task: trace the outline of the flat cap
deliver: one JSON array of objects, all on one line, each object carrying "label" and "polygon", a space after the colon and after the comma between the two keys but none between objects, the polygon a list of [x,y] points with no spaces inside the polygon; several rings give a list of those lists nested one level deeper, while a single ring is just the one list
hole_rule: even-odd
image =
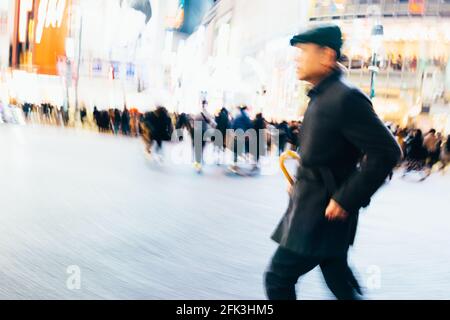
[{"label": "flat cap", "polygon": [[342,38],[342,34],[340,28],[336,25],[329,24],[317,26],[299,34],[294,36],[290,41],[290,45],[294,46],[299,43],[313,43],[321,46],[328,47],[336,51],[338,60],[340,57],[341,48],[343,43]]}]

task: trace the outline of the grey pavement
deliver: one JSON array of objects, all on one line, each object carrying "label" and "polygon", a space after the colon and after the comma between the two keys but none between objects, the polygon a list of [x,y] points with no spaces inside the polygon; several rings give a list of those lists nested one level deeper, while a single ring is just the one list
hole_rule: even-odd
[{"label": "grey pavement", "polygon": [[[280,173],[245,178],[226,175],[225,168],[213,165],[206,166],[202,175],[196,174],[190,164],[171,165],[169,160],[159,165],[144,158],[141,140],[53,127],[2,125],[0,129],[0,299],[265,299],[262,282],[263,272],[276,247],[269,237],[287,206],[286,182]],[[397,176],[376,194],[369,209],[362,212],[355,246],[350,253],[350,260],[365,288],[367,299],[450,299],[450,217],[449,213],[450,177],[434,174],[422,183],[408,182]],[[321,272],[317,269],[300,280],[297,290],[300,299],[333,299],[322,279]],[[80,272],[80,289],[70,287],[72,265]],[[166,146],[167,154],[183,146]]]}]

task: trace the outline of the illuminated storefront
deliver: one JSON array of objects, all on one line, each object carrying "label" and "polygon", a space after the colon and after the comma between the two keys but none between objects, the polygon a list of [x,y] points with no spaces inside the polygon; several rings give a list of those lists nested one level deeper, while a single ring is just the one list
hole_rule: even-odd
[{"label": "illuminated storefront", "polygon": [[[135,63],[140,47],[137,41],[140,35],[144,34],[152,13],[150,3],[140,11],[133,8],[125,1],[100,0],[96,1],[80,0],[16,0],[16,20],[13,41],[12,74],[8,82],[9,94],[20,102],[26,101],[35,103],[48,102],[58,105],[75,106],[86,105],[89,109],[96,105],[101,108],[122,107],[128,96],[133,98],[135,92],[139,90],[137,82],[137,73],[144,73]],[[117,21],[125,22],[118,25]]]},{"label": "illuminated storefront", "polygon": [[14,2],[10,0],[0,1],[0,69],[4,70],[9,64],[9,60],[10,56],[9,53],[9,49],[11,34],[11,26],[13,25],[13,21],[12,17],[14,17],[13,13],[14,7]]},{"label": "illuminated storefront", "polygon": [[33,39],[32,60],[33,66],[38,74],[58,75],[57,62],[66,58],[66,41],[69,34],[69,9],[71,4],[70,0],[35,0],[34,20],[29,23],[35,28],[31,37]]},{"label": "illuminated storefront", "polygon": [[310,9],[310,24],[332,22],[341,26],[345,39],[343,64],[347,67],[349,80],[362,88],[368,95],[371,91],[370,80],[372,58],[375,48],[370,33],[376,23],[382,25],[384,32],[381,37],[379,46],[376,51],[376,66],[378,70],[375,79],[375,85],[373,89],[375,93],[374,105],[378,113],[387,121],[392,121],[400,124],[417,126],[426,130],[433,126],[448,131],[445,117],[450,118],[450,88],[445,80],[449,78],[450,28],[450,1],[399,1],[395,0],[361,1],[330,1],[312,1]]},{"label": "illuminated storefront", "polygon": [[8,67],[9,67],[11,58],[10,49],[11,37],[13,32],[14,24],[14,20],[15,4],[14,0],[4,0],[0,2],[0,102],[6,103],[9,102],[9,92],[7,84],[9,77]]},{"label": "illuminated storefront", "polygon": [[69,12],[72,2],[71,0],[16,0],[16,15],[12,45],[13,56],[11,60],[13,68],[25,69],[39,74],[58,75],[57,63],[66,55],[66,41],[69,36],[70,18]]},{"label": "illuminated storefront", "polygon": [[59,106],[63,105],[66,96],[64,92],[64,84],[60,76],[60,62],[66,60],[66,44],[70,30],[70,16],[69,12],[72,4],[72,0],[18,0],[10,2],[10,16],[8,40],[12,47],[7,50],[11,54],[8,58],[8,64],[11,68],[11,72],[3,72],[1,82],[7,97],[13,101],[20,102],[28,101],[33,103],[50,102]]}]

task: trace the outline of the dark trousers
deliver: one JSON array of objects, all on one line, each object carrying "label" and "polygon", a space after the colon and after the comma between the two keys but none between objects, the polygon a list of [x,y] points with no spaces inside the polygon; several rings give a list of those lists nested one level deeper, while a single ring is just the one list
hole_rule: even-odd
[{"label": "dark trousers", "polygon": [[156,152],[159,153],[161,152],[162,148],[162,139],[160,138],[155,138],[154,140],[156,143]]},{"label": "dark trousers", "polygon": [[429,154],[428,167],[431,168],[439,161],[440,153],[440,152],[441,151],[437,150],[433,152],[429,152]]},{"label": "dark trousers", "polygon": [[322,258],[303,256],[285,248],[279,247],[275,253],[269,266],[265,274],[265,287],[267,296],[269,300],[296,300],[296,295],[295,286],[299,278],[313,269],[317,266],[320,266],[326,283],[329,288],[338,300],[353,300],[357,299],[356,293],[362,294],[360,288],[347,262],[347,257]]}]

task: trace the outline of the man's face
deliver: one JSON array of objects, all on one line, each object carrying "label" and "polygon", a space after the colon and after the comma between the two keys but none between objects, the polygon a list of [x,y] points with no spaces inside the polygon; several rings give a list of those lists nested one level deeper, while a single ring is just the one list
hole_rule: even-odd
[{"label": "man's face", "polygon": [[295,46],[298,50],[297,51],[296,64],[297,62],[297,76],[299,80],[305,81],[313,83],[322,78],[329,73],[335,62],[334,53],[332,49],[321,47],[315,44],[309,43],[300,43]]}]

